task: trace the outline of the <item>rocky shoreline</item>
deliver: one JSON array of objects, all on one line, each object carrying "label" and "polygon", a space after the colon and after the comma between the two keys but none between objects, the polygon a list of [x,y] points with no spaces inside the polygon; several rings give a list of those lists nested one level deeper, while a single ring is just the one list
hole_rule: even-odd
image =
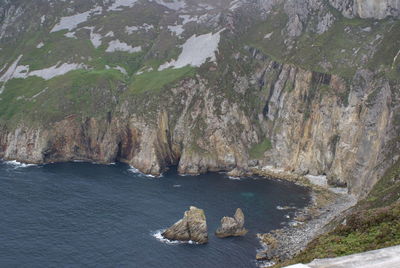
[{"label": "rocky shoreline", "polygon": [[318,236],[328,231],[333,227],[330,224],[342,213],[356,204],[356,197],[348,194],[343,191],[344,189],[329,187],[325,187],[312,183],[309,179],[304,176],[294,174],[277,169],[269,168],[257,169],[259,168],[253,168],[252,173],[259,176],[287,180],[303,186],[310,187],[312,191],[312,200],[310,205],[296,212],[294,220],[291,224],[282,228],[263,234],[257,234],[262,245],[262,249],[258,251],[256,258],[260,267],[269,267],[286,260],[293,258],[296,254],[305,249],[308,243]]},{"label": "rocky shoreline", "polygon": [[[258,251],[256,258],[257,262],[260,267],[268,267],[273,265],[278,262],[287,260],[293,257],[307,246],[314,238],[323,233],[329,231],[331,222],[344,211],[356,204],[356,197],[345,193],[347,188],[336,188],[325,186],[315,182],[304,176],[268,166],[265,167],[254,167],[245,171],[236,169],[227,173],[230,176],[236,176],[238,177],[254,175],[271,179],[279,179],[289,181],[304,186],[309,187],[312,191],[312,201],[308,206],[296,212],[293,224],[272,231],[267,233],[257,235],[263,248]],[[201,239],[200,243],[204,243],[207,239]],[[284,210],[290,210],[293,208],[281,208]],[[177,239],[172,237],[166,237],[172,240]],[[189,238],[185,240],[193,240]]]}]

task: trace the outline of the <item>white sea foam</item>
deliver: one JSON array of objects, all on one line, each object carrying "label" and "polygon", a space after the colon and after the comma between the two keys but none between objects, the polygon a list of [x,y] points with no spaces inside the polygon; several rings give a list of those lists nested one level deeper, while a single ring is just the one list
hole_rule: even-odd
[{"label": "white sea foam", "polygon": [[276,209],[279,210],[291,210],[298,209],[296,207],[292,206],[277,206]]},{"label": "white sea foam", "polygon": [[157,176],[152,175],[148,174],[145,174],[140,171],[138,171],[140,170],[132,166],[129,166],[131,167],[127,170],[133,173],[144,177],[151,178],[158,178],[162,177],[162,175],[157,177]]},{"label": "white sea foam", "polygon": [[231,180],[241,180],[241,178],[239,177],[229,176],[227,177]]},{"label": "white sea foam", "polygon": [[185,177],[193,176],[194,175],[188,174],[184,174],[178,173],[178,176]]},{"label": "white sea foam", "polygon": [[170,240],[163,237],[162,234],[165,230],[165,229],[161,230],[158,230],[154,232],[151,233],[152,236],[158,240],[163,243],[172,245],[181,244],[199,244],[191,240],[187,241],[182,241]]},{"label": "white sea foam", "polygon": [[173,185],[174,188],[179,188],[183,186],[181,185],[176,184],[178,185]]},{"label": "white sea foam", "polygon": [[37,166],[36,164],[28,164],[19,162],[15,160],[11,161],[5,161],[4,163],[8,165],[13,166],[15,168],[24,168],[28,167]]}]

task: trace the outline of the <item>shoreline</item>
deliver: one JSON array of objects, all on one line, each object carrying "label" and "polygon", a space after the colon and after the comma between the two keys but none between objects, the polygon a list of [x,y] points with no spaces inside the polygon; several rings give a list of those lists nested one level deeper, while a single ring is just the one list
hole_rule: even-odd
[{"label": "shoreline", "polygon": [[304,208],[297,211],[294,220],[294,224],[273,230],[268,233],[257,234],[262,247],[257,253],[256,259],[259,267],[270,267],[292,258],[305,248],[315,238],[331,229],[330,223],[336,219],[341,213],[347,210],[356,204],[357,200],[355,196],[345,193],[342,188],[336,188],[314,184],[307,177],[283,171],[284,170],[269,168],[253,168],[251,173],[262,177],[280,179],[290,181],[303,186],[309,187],[311,191],[311,201],[309,205]]},{"label": "shoreline", "polygon": [[[329,230],[329,224],[344,211],[348,209],[356,204],[356,197],[343,192],[348,188],[338,188],[328,187],[328,185],[317,180],[308,178],[304,176],[267,166],[268,167],[254,167],[249,169],[243,176],[244,177],[255,175],[264,178],[285,180],[303,186],[308,187],[311,191],[311,201],[309,205],[295,212],[295,216],[293,223],[266,233],[256,234],[262,247],[258,250],[255,259],[259,267],[270,267],[280,262],[290,259],[306,247],[308,243],[321,234]],[[0,161],[11,163],[15,162],[23,166],[33,166],[33,164],[16,160],[0,159]],[[116,164],[114,163],[100,163],[91,161],[79,160],[71,162],[84,162],[100,164]],[[131,166],[137,172],[132,172],[148,176]],[[230,177],[229,172],[223,171]],[[317,179],[318,176],[311,176]],[[41,163],[45,165],[50,163]],[[285,210],[290,208],[281,208]],[[186,174],[179,174],[183,176]]]}]

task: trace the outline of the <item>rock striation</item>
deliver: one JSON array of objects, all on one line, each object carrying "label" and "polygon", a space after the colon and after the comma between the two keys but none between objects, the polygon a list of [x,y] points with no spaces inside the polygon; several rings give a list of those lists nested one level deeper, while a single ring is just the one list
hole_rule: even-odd
[{"label": "rock striation", "polygon": [[400,13],[400,0],[329,0],[330,4],[334,7],[341,11],[343,15],[349,18],[356,16],[362,18],[366,18],[383,19],[389,16],[399,17]]},{"label": "rock striation", "polygon": [[245,220],[243,211],[239,208],[238,208],[235,213],[234,217],[223,217],[221,220],[221,224],[219,228],[217,229],[215,233],[217,237],[222,238],[234,236],[243,236],[249,231],[244,228],[244,226]]},{"label": "rock striation", "polygon": [[192,241],[200,244],[204,244],[208,242],[208,233],[206,219],[204,211],[201,209],[191,206],[189,210],[184,213],[184,217],[162,233],[162,236],[170,240],[185,241]]},{"label": "rock striation", "polygon": [[[400,155],[400,119],[399,76],[400,53],[397,40],[390,39],[398,35],[398,1],[314,0],[284,1],[280,0],[238,1],[229,0],[203,1],[184,1],[188,8],[165,11],[165,1],[137,1],[133,7],[121,5],[115,11],[108,2],[102,5],[103,15],[112,10],[119,22],[114,26],[121,29],[127,27],[136,31],[118,32],[94,10],[101,10],[90,1],[52,1],[52,17],[48,16],[48,1],[6,1],[0,3],[0,45],[4,53],[0,53],[0,100],[0,159],[32,163],[46,163],[79,160],[107,163],[119,161],[133,166],[142,172],[157,176],[174,164],[182,174],[197,174],[212,171],[227,171],[229,176],[244,176],[254,169],[271,169],[298,175],[326,175],[330,184],[345,186],[355,195],[363,197]],[[148,62],[169,62],[168,50],[180,49],[189,37],[197,35],[196,28],[215,34],[222,29],[216,61],[207,63],[168,83],[164,79],[170,71],[179,73],[184,70],[168,70],[149,72]],[[121,60],[99,67],[96,47],[81,48],[81,44],[100,35],[103,43],[127,40],[143,40],[142,46],[143,54],[130,54],[129,63]],[[65,36],[44,42],[46,36],[40,37],[31,48],[41,57],[29,57],[13,50],[20,44],[33,44],[28,33],[37,31],[50,33],[56,23],[72,19],[64,16],[64,9],[76,17],[93,10],[87,21],[68,34],[77,33],[74,38]],[[93,72],[75,72],[48,80],[38,80],[37,86],[32,87],[24,74],[29,65],[44,70],[59,63],[76,62],[77,59],[89,59],[83,63]],[[141,22],[144,8],[156,12],[154,24],[124,25],[135,13]],[[48,48],[57,47],[69,41],[77,53],[61,53],[64,49],[53,50],[50,58]],[[128,76],[108,66],[128,66],[137,61]],[[139,81],[148,76],[149,81],[134,86],[127,82],[131,76]],[[357,17],[380,17],[393,16],[381,21],[364,20]],[[150,81],[162,80],[153,88],[145,86]],[[103,72],[107,73],[112,82],[105,84]],[[102,51],[101,57],[108,58],[111,52]],[[204,2],[202,14],[196,2]],[[169,30],[175,24],[181,30],[177,32]],[[44,62],[35,62],[38,58],[49,59]],[[43,42],[45,47],[36,47]]]}]

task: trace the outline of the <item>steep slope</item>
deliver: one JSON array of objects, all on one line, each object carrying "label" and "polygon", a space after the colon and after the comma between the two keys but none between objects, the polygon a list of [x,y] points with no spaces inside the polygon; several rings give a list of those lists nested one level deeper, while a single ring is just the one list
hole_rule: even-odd
[{"label": "steep slope", "polygon": [[332,184],[346,186],[356,195],[365,196],[385,171],[398,158],[400,50],[400,29],[398,1],[283,1],[275,0],[245,1],[137,0],[95,1],[19,1],[4,1],[0,8],[0,93],[0,158],[39,163],[79,159],[103,162],[124,161],[147,173],[158,175],[171,165],[179,165],[179,172],[190,174],[221,170],[232,171],[236,174],[245,173],[251,167],[269,166],[301,174],[326,175]]}]

